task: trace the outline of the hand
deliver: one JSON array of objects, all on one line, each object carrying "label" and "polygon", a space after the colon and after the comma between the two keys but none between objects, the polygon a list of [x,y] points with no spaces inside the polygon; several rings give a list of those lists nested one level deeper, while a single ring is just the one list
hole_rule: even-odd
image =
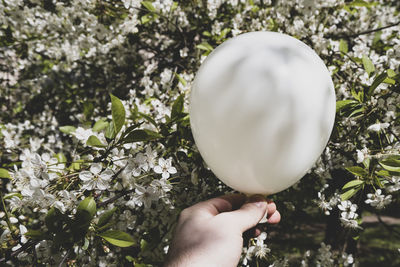
[{"label": "hand", "polygon": [[[278,223],[280,220],[280,214],[276,209],[276,205],[272,202],[267,202],[263,196],[256,195],[247,200],[246,196],[239,194],[232,194],[215,198],[202,202],[196,204],[182,211],[175,231],[175,235],[170,245],[165,267],[196,266],[216,266],[221,267],[230,266],[237,266],[242,252],[243,242],[242,234],[246,231],[256,226],[265,214],[268,208],[268,223]],[[256,230],[256,235],[260,235],[260,230]]]}]

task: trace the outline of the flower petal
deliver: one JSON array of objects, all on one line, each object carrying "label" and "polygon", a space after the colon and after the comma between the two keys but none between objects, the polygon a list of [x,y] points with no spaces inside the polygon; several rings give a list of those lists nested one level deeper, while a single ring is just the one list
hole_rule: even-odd
[{"label": "flower petal", "polygon": [[93,178],[93,174],[91,172],[87,171],[81,171],[83,172],[79,173],[79,178],[83,181],[88,181],[92,179]]},{"label": "flower petal", "polygon": [[161,174],[163,171],[161,166],[156,166],[153,168],[154,172]]},{"label": "flower petal", "polygon": [[106,170],[99,175],[99,178],[102,180],[107,181],[111,179],[114,173],[112,172],[114,171],[112,171],[108,169],[109,170]]},{"label": "flower petal", "polygon": [[170,174],[167,172],[163,172],[162,174],[162,178],[166,179],[170,177]]},{"label": "flower petal", "polygon": [[168,171],[170,174],[174,174],[178,172],[177,171],[175,167],[170,167],[169,169],[168,167]]},{"label": "flower petal", "polygon": [[99,163],[94,163],[96,164],[92,164],[90,168],[90,170],[92,173],[96,175],[100,173],[102,169],[102,165]]}]

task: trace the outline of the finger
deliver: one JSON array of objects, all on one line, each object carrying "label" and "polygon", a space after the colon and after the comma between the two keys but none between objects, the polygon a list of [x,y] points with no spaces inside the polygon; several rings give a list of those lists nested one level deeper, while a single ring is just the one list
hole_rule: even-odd
[{"label": "finger", "polygon": [[223,212],[231,211],[236,208],[241,206],[245,201],[246,197],[241,194],[228,194],[230,195],[225,195],[205,201],[198,203],[187,209],[192,213],[204,213],[213,216]]},{"label": "finger", "polygon": [[268,213],[267,218],[269,219],[270,216],[275,213],[276,209],[276,206],[274,202],[268,202]]},{"label": "finger", "polygon": [[220,211],[222,212],[239,209],[245,202],[246,201],[246,197],[244,194],[240,194],[237,193],[233,194],[229,194],[221,196],[219,197],[226,200],[231,204],[231,209],[229,210]]},{"label": "finger", "polygon": [[254,232],[254,237],[258,237],[261,233],[261,230],[257,228],[256,228]]},{"label": "finger", "polygon": [[281,215],[280,215],[279,211],[275,211],[268,219],[268,223],[271,224],[275,224],[279,223],[281,219]]},{"label": "finger", "polygon": [[234,222],[237,229],[243,233],[247,230],[257,225],[264,215],[266,211],[267,207],[267,203],[264,197],[259,195],[255,195],[250,198],[250,202],[244,204],[240,209],[233,211],[220,214],[219,216],[222,216],[228,221]]}]

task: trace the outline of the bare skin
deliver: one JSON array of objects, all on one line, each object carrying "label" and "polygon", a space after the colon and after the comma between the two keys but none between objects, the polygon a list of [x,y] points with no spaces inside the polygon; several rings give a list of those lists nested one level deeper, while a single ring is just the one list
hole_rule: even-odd
[{"label": "bare skin", "polygon": [[[175,232],[175,234],[170,246],[165,267],[199,266],[220,267],[228,267],[237,266],[242,251],[243,243],[243,233],[248,230],[256,226],[268,209],[268,223],[275,224],[279,222],[281,217],[274,203],[266,200],[263,196],[256,195],[248,199],[242,194],[231,194],[222,196],[198,203],[182,211]],[[255,234],[256,236],[260,234],[260,230],[256,229]]]}]

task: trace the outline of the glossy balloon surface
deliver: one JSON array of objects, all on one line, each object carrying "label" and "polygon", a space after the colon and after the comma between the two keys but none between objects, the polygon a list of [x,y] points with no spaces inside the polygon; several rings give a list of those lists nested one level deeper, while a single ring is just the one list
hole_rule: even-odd
[{"label": "glossy balloon surface", "polygon": [[333,126],[335,114],[335,96],[334,87],[329,73],[324,63],[314,51],[301,41],[287,35],[273,32],[252,32],[240,35],[225,42],[216,48],[203,63],[198,72],[191,90],[190,103],[190,118],[192,130],[196,144],[204,160],[219,179],[232,188],[244,193],[253,194],[273,194],[288,188],[301,178],[312,166],[321,154],[329,139]]}]

